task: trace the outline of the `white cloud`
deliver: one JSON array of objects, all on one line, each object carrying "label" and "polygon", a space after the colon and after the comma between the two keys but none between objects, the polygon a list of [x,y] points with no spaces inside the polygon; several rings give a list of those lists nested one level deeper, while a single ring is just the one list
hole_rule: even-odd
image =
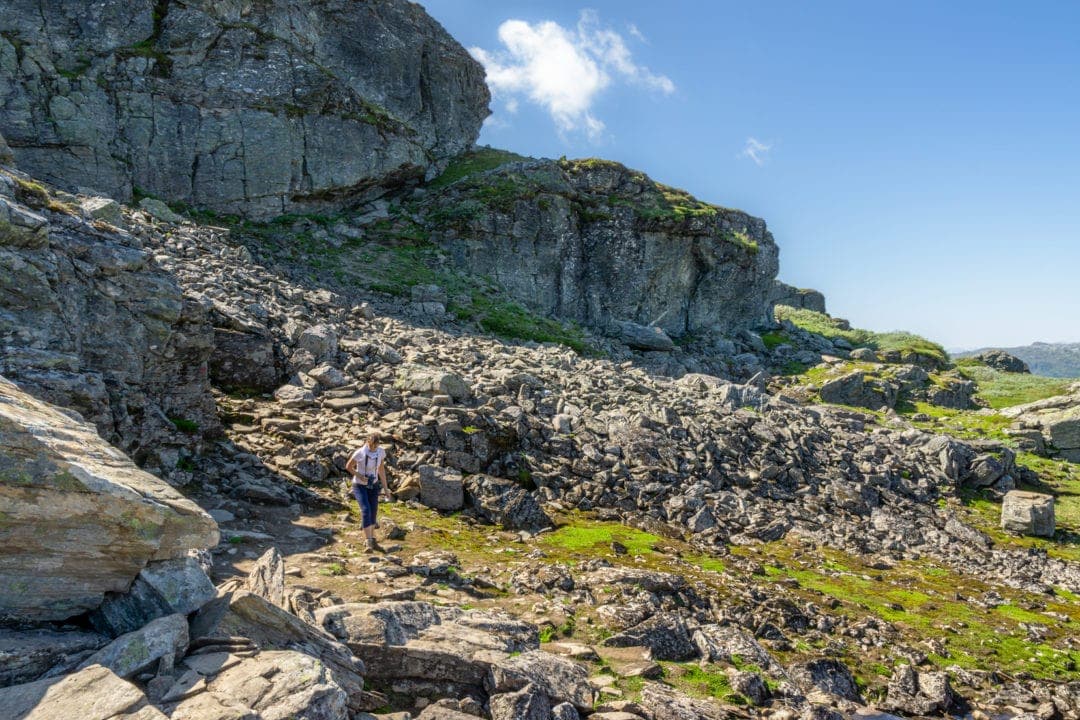
[{"label": "white cloud", "polygon": [[636,63],[621,34],[601,24],[595,11],[582,11],[576,28],[568,29],[552,21],[534,23],[513,19],[501,23],[497,34],[504,49],[489,51],[476,47],[469,50],[485,68],[489,87],[508,113],[516,113],[520,96],[548,110],[560,134],[582,130],[592,139],[598,138],[606,126],[592,113],[592,106],[599,93],[616,82],[621,81],[663,94],[672,94],[676,87],[670,79]]},{"label": "white cloud", "polygon": [[738,156],[748,158],[759,166],[764,165],[774,144],[760,141],[752,137],[748,137],[744,148]]},{"label": "white cloud", "polygon": [[639,29],[636,24],[632,23],[628,23],[627,28],[630,35],[639,41],[645,44],[648,44],[648,40],[644,35]]}]

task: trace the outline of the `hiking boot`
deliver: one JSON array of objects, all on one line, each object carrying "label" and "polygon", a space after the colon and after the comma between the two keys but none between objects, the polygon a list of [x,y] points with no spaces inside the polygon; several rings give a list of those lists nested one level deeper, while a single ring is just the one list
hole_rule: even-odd
[{"label": "hiking boot", "polygon": [[385,552],[375,539],[367,539],[367,552],[377,552],[381,553]]}]

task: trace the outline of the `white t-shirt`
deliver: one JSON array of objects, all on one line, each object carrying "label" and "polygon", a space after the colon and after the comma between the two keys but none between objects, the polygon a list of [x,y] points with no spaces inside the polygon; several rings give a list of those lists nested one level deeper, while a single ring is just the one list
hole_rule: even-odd
[{"label": "white t-shirt", "polygon": [[366,444],[354,453],[350,458],[356,462],[356,469],[353,476],[353,480],[354,484],[368,484],[367,476],[377,476],[377,472],[385,458],[386,452],[384,448],[380,447],[373,451]]}]

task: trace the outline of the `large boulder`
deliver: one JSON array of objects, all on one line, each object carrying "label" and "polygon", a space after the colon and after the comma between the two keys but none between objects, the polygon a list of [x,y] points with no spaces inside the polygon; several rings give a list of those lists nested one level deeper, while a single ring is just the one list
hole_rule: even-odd
[{"label": "large boulder", "polygon": [[101,606],[91,613],[90,620],[96,629],[114,636],[135,631],[152,620],[172,614],[189,615],[217,596],[215,587],[198,562],[192,557],[150,563],[139,573],[128,592],[121,594],[109,593]]},{"label": "large boulder", "polygon": [[49,629],[32,629],[26,630],[0,629],[0,688],[29,682],[39,679],[55,668],[70,669],[78,666],[85,659],[109,642],[108,637],[95,633],[69,630],[65,632]]},{"label": "large boulder", "polygon": [[122,718],[134,720],[166,720],[166,716],[149,704],[145,695],[134,685],[124,680],[107,668],[96,665],[64,677],[50,678],[0,689],[0,705],[5,716],[22,720],[118,720]]},{"label": "large boulder", "polygon": [[944,672],[920,672],[905,663],[897,666],[889,682],[886,699],[881,708],[919,715],[948,712],[954,702],[955,698],[948,679],[948,674]]},{"label": "large boulder", "polygon": [[1053,537],[1055,532],[1054,496],[1025,491],[1013,490],[1006,493],[1002,505],[1000,525],[1002,529],[1024,535],[1047,537]]},{"label": "large boulder", "polygon": [[432,175],[475,141],[490,100],[481,66],[418,5],[404,0],[276,0],[254,3],[124,1],[22,0],[7,4],[0,22],[0,124],[23,170],[71,187],[85,186],[125,201],[138,189],[159,197],[226,213],[267,216],[326,208],[351,198],[380,195],[386,188]]},{"label": "large boulder", "polygon": [[189,640],[188,621],[183,615],[175,614],[156,619],[135,631],[122,635],[89,657],[79,669],[97,665],[104,666],[123,678],[131,678],[141,671],[149,669],[163,659],[169,668],[186,652]]},{"label": "large boulder", "polygon": [[547,515],[534,495],[518,484],[512,481],[483,474],[472,474],[463,481],[468,501],[478,515],[489,522],[500,525],[505,529],[534,532],[554,526],[551,518]]},{"label": "large boulder", "polygon": [[276,356],[272,338],[266,333],[243,332],[225,328],[214,328],[214,347],[208,366],[210,377],[215,385],[226,391],[248,391],[271,392],[279,387],[286,378],[282,364]]},{"label": "large boulder", "polygon": [[[606,329],[618,320],[654,327],[671,337],[715,329],[724,333],[768,322],[779,250],[761,218],[704,203],[616,163],[596,160],[562,161],[512,162],[492,171],[470,175],[427,196],[426,209],[435,226],[432,237],[448,250],[451,261],[471,273],[492,278],[526,307],[538,313]],[[671,349],[660,334],[652,332],[640,345]]]},{"label": "large boulder", "polygon": [[0,519],[0,544],[5,550],[0,556],[0,618],[16,621],[62,620],[98,607],[107,592],[126,592],[137,575],[150,561],[182,558],[191,550],[216,546],[220,535],[212,518],[166,483],[136,467],[127,457],[104,442],[92,427],[24,393],[0,377]]},{"label": "large boulder", "polygon": [[338,682],[332,669],[316,657],[297,651],[266,651],[245,659],[225,653],[211,653],[193,657],[179,667],[187,669],[166,692],[162,704],[170,718],[212,719],[257,718],[264,720],[284,720],[295,718],[314,720],[349,720],[352,716],[348,706],[349,698],[346,691]]},{"label": "large boulder", "polygon": [[462,690],[480,688],[492,664],[515,653],[538,648],[539,640],[535,627],[521,621],[481,611],[463,612],[455,608],[436,608],[428,603],[414,602],[384,602],[380,603],[349,603],[318,610],[315,614],[317,623],[343,642],[367,663],[369,676],[378,679],[410,679],[429,682],[450,683]]},{"label": "large boulder", "polygon": [[1030,374],[1030,368],[1022,359],[1002,350],[992,349],[979,353],[972,358],[981,362],[990,367],[1003,372]]},{"label": "large boulder", "polygon": [[772,300],[773,304],[802,309],[806,309],[821,313],[826,313],[826,301],[824,296],[819,290],[799,288],[776,280],[774,286]]},{"label": "large boulder", "polygon": [[651,658],[655,660],[676,661],[683,661],[693,658],[698,654],[698,650],[692,641],[685,623],[677,614],[663,612],[604,640],[603,645],[611,647],[643,646],[649,648]]},{"label": "large boulder", "polygon": [[420,503],[437,510],[452,511],[461,509],[464,504],[464,488],[462,474],[456,470],[427,465],[423,465],[419,467]]},{"label": "large boulder", "polygon": [[237,637],[247,638],[263,650],[294,650],[315,658],[328,669],[336,685],[345,690],[350,710],[357,712],[363,709],[361,700],[365,663],[351,653],[349,649],[328,634],[258,595],[244,591],[223,592],[213,601],[202,608],[191,621],[191,642],[209,644]]}]

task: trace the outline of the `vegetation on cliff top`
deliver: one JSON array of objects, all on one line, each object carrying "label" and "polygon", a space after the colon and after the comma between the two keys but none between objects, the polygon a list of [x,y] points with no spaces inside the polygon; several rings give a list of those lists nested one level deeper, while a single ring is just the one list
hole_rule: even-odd
[{"label": "vegetation on cliff top", "polygon": [[948,355],[942,346],[918,335],[903,331],[877,332],[852,327],[845,321],[811,310],[778,305],[775,310],[776,319],[782,321],[787,320],[803,330],[818,334],[830,340],[842,339],[854,347],[866,347],[882,352],[898,352],[902,356],[911,354],[927,358],[942,366],[949,362]]}]

